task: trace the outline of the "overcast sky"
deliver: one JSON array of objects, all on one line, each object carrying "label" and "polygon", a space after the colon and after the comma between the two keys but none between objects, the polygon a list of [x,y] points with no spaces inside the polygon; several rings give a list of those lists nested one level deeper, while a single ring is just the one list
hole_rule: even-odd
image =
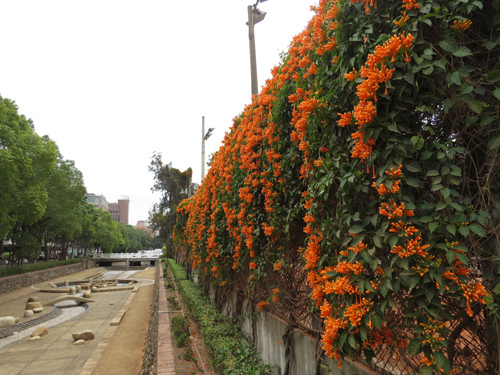
[{"label": "overcast sky", "polygon": [[[193,181],[199,184],[201,176],[201,123],[204,115],[206,128],[215,127],[212,137],[206,142],[206,157],[220,148],[225,133],[231,127],[233,118],[238,115],[251,100],[251,92],[247,13],[247,6],[256,3],[248,0],[221,0],[217,1],[127,0],[0,0],[0,33],[2,37],[0,67],[0,96],[16,101],[20,113],[33,120],[38,135],[47,135],[56,142],[64,158],[75,161],[77,167],[83,174],[87,192],[105,195],[109,202],[115,202],[124,195],[130,198],[129,224],[135,225],[138,220],[147,220],[150,209],[159,198],[150,191],[154,177],[147,170],[153,152],[160,152],[165,163],[171,162],[177,169],[193,168]],[[317,0],[270,0],[258,5],[260,10],[267,12],[266,18],[255,27],[259,88],[270,78],[270,70],[280,62],[280,53],[286,51],[294,35],[302,31],[313,14],[309,9]]]}]

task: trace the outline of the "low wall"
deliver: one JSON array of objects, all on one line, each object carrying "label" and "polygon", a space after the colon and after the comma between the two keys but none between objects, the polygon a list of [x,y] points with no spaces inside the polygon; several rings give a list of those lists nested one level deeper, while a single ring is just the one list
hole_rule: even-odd
[{"label": "low wall", "polygon": [[0,294],[11,292],[19,289],[41,283],[58,278],[84,270],[84,262],[43,270],[0,278]]},{"label": "low wall", "polygon": [[158,334],[159,316],[158,312],[159,310],[159,299],[160,277],[160,273],[162,270],[161,262],[157,260],[155,281],[152,300],[146,344],[145,345],[141,375],[156,375],[157,371]]},{"label": "low wall", "polygon": [[[265,363],[276,366],[274,375],[352,375],[374,375],[379,374],[362,363],[348,359],[342,361],[342,369],[338,368],[337,361],[332,361],[323,356],[321,345],[312,337],[299,330],[288,326],[288,324],[276,316],[265,312],[250,314],[251,308],[246,300],[238,302],[237,296],[232,292],[223,307],[222,312],[233,319],[241,318],[241,327],[247,336],[253,340],[256,347]],[[287,363],[285,349],[285,344],[289,345],[289,353],[288,370],[286,373]],[[213,303],[215,298],[214,293],[210,293],[210,298]]]}]

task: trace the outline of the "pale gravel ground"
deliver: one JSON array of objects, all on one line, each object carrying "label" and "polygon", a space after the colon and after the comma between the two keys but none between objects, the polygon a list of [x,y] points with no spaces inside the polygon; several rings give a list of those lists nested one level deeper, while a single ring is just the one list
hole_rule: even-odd
[{"label": "pale gravel ground", "polygon": [[[59,307],[64,306],[75,306],[68,308],[62,308],[62,314],[55,318],[19,332],[17,332],[10,336],[0,339],[0,349],[17,341],[25,338],[31,335],[32,332],[39,327],[44,326],[49,328],[67,321],[74,318],[87,310],[84,306],[79,306],[76,301],[64,301],[54,305]],[[117,275],[124,272],[122,271],[107,271],[102,279],[113,279]],[[127,278],[138,271],[128,271],[124,278]],[[144,281],[139,286],[151,284]],[[81,296],[83,294],[75,294]]]},{"label": "pale gravel ground", "polygon": [[39,327],[44,326],[49,328],[53,326],[57,325],[74,318],[87,310],[84,306],[79,306],[75,301],[63,301],[55,305],[59,307],[72,305],[70,304],[74,303],[74,307],[64,308],[62,310],[62,314],[53,319],[19,332],[17,332],[10,336],[0,339],[0,349],[17,341],[25,338],[31,335],[32,332]]}]

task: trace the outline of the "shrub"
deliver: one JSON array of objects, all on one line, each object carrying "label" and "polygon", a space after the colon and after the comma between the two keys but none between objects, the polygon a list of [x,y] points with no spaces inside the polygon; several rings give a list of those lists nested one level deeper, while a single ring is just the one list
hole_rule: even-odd
[{"label": "shrub", "polygon": [[43,262],[32,264],[28,264],[17,266],[15,266],[0,270],[0,277],[4,277],[9,276],[31,272],[53,268],[78,263],[81,261],[78,259],[66,259],[68,260],[59,261]]}]

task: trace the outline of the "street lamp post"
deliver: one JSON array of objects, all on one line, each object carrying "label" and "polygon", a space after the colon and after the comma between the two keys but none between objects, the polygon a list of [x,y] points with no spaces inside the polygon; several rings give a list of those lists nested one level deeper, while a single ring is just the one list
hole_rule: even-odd
[{"label": "street lamp post", "polygon": [[205,133],[205,118],[206,117],[202,116],[202,147],[201,174],[201,180],[200,184],[202,183],[205,176],[205,141],[211,136],[214,129],[215,128],[209,128],[206,134]]},{"label": "street lamp post", "polygon": [[254,29],[254,25],[261,21],[265,18],[266,12],[260,11],[257,7],[259,2],[263,2],[268,0],[258,0],[253,6],[251,5],[248,6],[248,16],[249,36],[250,57],[251,73],[251,84],[252,96],[258,94],[257,66],[256,61],[255,40]]}]

